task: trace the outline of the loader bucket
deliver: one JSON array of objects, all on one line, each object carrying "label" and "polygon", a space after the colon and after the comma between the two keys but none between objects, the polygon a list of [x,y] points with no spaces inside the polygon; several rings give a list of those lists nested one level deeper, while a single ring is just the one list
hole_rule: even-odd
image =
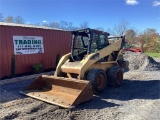
[{"label": "loader bucket", "polygon": [[66,108],[71,108],[71,107],[81,103],[84,102],[88,101],[93,97],[93,93],[91,84],[89,81],[83,80],[79,80],[71,78],[58,77],[54,76],[50,76],[44,75],[45,76],[40,76],[33,82],[23,91],[21,93],[26,95],[43,101],[60,106]]}]

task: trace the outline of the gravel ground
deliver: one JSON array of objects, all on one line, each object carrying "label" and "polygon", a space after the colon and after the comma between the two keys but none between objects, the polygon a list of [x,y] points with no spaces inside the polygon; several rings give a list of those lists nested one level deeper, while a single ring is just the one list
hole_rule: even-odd
[{"label": "gravel ground", "polygon": [[[25,81],[7,85],[0,86],[0,120],[12,120],[10,119],[19,120],[45,120],[43,119],[50,120],[83,120],[81,119],[88,120],[98,120],[96,119],[103,120],[159,120],[160,118],[160,78],[160,71],[129,71],[124,74],[124,79],[123,84],[119,87],[109,87],[102,93],[96,96],[90,101],[71,109],[64,109],[57,106],[53,105],[37,100],[25,96],[19,93],[23,89],[34,80]],[[155,60],[160,62],[160,58]]]}]

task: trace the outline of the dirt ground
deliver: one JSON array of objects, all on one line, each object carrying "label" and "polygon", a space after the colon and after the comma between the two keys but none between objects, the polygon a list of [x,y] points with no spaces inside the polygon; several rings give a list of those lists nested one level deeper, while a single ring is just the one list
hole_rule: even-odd
[{"label": "dirt ground", "polygon": [[[119,87],[108,87],[104,92],[97,96],[96,96],[90,101],[71,109],[64,109],[57,106],[53,105],[37,100],[25,96],[19,93],[23,89],[34,80],[25,81],[7,85],[0,86],[0,120],[12,120],[10,119],[19,120],[64,120],[104,120],[160,120],[160,71],[131,71],[124,74],[124,79],[123,84]],[[160,62],[160,58],[156,59],[156,61]]]}]

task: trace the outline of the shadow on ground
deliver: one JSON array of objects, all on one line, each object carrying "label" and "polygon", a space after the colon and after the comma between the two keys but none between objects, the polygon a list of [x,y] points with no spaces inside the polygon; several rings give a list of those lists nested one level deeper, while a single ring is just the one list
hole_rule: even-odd
[{"label": "shadow on ground", "polygon": [[[105,91],[102,93],[96,96],[94,96],[92,100],[83,104],[77,106],[76,108],[86,109],[100,109],[108,107],[112,107],[119,106],[119,104],[117,104],[110,102],[106,101],[109,99],[113,100],[128,101],[126,100],[140,99],[160,99],[160,81],[158,80],[152,80],[148,81],[146,80],[142,81],[134,80],[124,80],[122,85],[118,87],[107,87]],[[1,94],[0,99],[0,103],[2,103],[10,101],[17,99],[22,99],[27,97],[23,95],[18,92],[21,91],[33,81],[34,80],[28,80],[30,81],[26,81],[12,84],[1,86],[0,92]]]},{"label": "shadow on ground", "polygon": [[133,80],[124,80],[122,85],[118,87],[110,87],[106,88],[106,90],[102,93],[97,96],[94,96],[93,100],[92,100],[88,102],[77,106],[76,108],[79,109],[102,109],[107,107],[111,107],[120,106],[119,104],[111,103],[106,101],[110,99],[112,100],[116,100],[125,101],[136,99],[149,99],[153,100],[156,99],[160,99],[160,81],[158,80],[143,81]]},{"label": "shadow on ground", "polygon": [[141,99],[160,99],[160,80],[145,80],[141,81],[137,80],[124,80],[122,85],[118,87],[109,87],[99,96],[102,98],[110,99],[123,100],[124,102],[124,100]]}]

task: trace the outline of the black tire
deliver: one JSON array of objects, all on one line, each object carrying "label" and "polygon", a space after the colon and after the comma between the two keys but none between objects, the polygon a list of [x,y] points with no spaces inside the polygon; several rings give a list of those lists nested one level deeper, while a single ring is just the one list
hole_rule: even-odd
[{"label": "black tire", "polygon": [[121,84],[123,80],[123,69],[122,69],[118,66],[113,66],[107,70],[107,75],[108,85],[113,86],[117,86],[121,85]]},{"label": "black tire", "polygon": [[87,80],[91,81],[92,86],[93,90],[93,91],[95,94],[100,93],[104,90],[107,84],[107,79],[105,71],[100,69],[92,69],[88,72],[87,76]]}]

